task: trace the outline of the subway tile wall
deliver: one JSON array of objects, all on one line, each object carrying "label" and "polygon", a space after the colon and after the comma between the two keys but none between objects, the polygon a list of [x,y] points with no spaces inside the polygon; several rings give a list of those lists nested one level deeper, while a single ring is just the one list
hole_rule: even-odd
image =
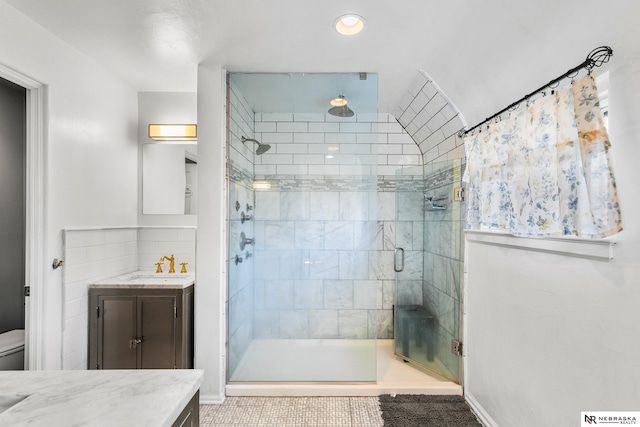
[{"label": "subway tile wall", "polygon": [[227,361],[229,376],[234,372],[244,353],[254,337],[253,327],[254,323],[253,305],[254,293],[254,266],[253,245],[246,245],[244,250],[240,248],[241,232],[248,238],[254,237],[254,222],[250,220],[242,221],[242,214],[253,216],[254,197],[252,187],[254,168],[255,144],[250,142],[242,144],[242,137],[254,138],[254,115],[253,111],[234,83],[230,81],[228,96],[228,137],[229,141],[228,184],[228,194],[229,200],[227,214],[228,234],[228,246],[226,264],[228,286],[226,296],[227,330]]},{"label": "subway tile wall", "polygon": [[271,150],[260,156],[255,156],[255,174],[257,179],[273,176],[316,176],[333,177],[376,176],[395,175],[405,168],[422,164],[422,154],[410,136],[391,114],[356,114],[350,118],[341,118],[327,114],[255,113],[255,135],[257,139],[272,146]]},{"label": "subway tile wall", "polygon": [[195,246],[196,232],[195,228],[162,228],[148,227],[143,227],[63,230],[63,323],[63,370],[87,369],[88,329],[88,285],[100,280],[138,270],[155,270],[155,264],[161,256],[175,254],[177,269],[180,262],[188,262],[187,268],[191,270],[195,269]]},{"label": "subway tile wall", "polygon": [[456,134],[466,126],[461,116],[455,106],[451,103],[427,74],[421,70],[414,79],[408,90],[403,95],[398,105],[392,112],[398,121],[419,147],[425,165],[434,162],[450,161],[464,158],[464,148],[462,139]]}]

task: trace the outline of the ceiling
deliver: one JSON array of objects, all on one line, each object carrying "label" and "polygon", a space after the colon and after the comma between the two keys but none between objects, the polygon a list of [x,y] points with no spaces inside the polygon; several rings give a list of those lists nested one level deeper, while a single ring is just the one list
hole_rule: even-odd
[{"label": "ceiling", "polygon": [[[391,112],[420,69],[426,71],[471,125],[583,61],[589,51],[600,45],[612,45],[615,59],[617,49],[636,50],[635,44],[640,38],[637,19],[640,15],[640,2],[633,0],[610,2],[591,0],[485,0],[481,2],[470,0],[326,0],[322,1],[274,0],[1,0],[11,5],[127,82],[138,91],[197,91],[197,65],[202,62],[217,63],[232,72],[269,73],[367,73],[377,76],[378,87],[377,102],[379,112]],[[340,35],[331,28],[336,18],[344,13],[356,13],[365,18],[365,29],[361,34],[349,37]]]}]

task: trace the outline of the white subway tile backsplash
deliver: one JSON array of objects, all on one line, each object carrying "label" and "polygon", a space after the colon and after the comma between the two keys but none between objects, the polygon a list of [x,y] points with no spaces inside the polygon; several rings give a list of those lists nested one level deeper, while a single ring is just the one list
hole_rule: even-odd
[{"label": "white subway tile backsplash", "polygon": [[405,165],[418,165],[422,163],[421,155],[391,155],[387,156],[389,165],[390,164]]},{"label": "white subway tile backsplash", "polygon": [[414,144],[403,144],[402,146],[401,144],[402,150],[402,154],[409,155],[422,155],[418,145]]},{"label": "white subway tile backsplash", "polygon": [[277,122],[277,132],[281,133],[284,132],[292,132],[290,133],[298,132],[296,133],[308,132],[308,122]]},{"label": "white subway tile backsplash", "polygon": [[339,165],[339,175],[344,176],[371,176],[376,175],[376,165],[370,165],[359,164],[355,165]]},{"label": "white subway tile backsplash", "polygon": [[446,123],[446,119],[444,115],[440,112],[439,112],[431,118],[427,124],[429,128],[434,130],[442,128],[445,124]]},{"label": "white subway tile backsplash", "polygon": [[260,121],[265,122],[289,122],[293,121],[293,113],[262,113],[259,121],[257,117],[255,120],[256,122]]},{"label": "white subway tile backsplash", "polygon": [[356,142],[356,134],[334,133],[326,133],[325,136],[325,144],[351,144]]},{"label": "white subway tile backsplash", "polygon": [[294,113],[294,121],[297,122],[323,122],[325,118],[325,114],[323,113]]},{"label": "white subway tile backsplash", "polygon": [[387,143],[387,134],[381,133],[357,133],[356,136],[356,142],[359,144],[368,144]]},{"label": "white subway tile backsplash", "polygon": [[319,132],[313,133],[310,132],[306,133],[293,133],[293,142],[297,144],[299,143],[310,144],[321,144],[325,142],[325,133]]},{"label": "white subway tile backsplash", "polygon": [[373,123],[384,122],[388,122],[388,115],[386,114],[374,113],[360,113],[356,115],[356,121],[359,122],[366,122]]},{"label": "white subway tile backsplash", "polygon": [[277,130],[276,126],[276,122],[256,122],[255,125],[255,132],[258,133],[268,132],[269,133],[275,133]]},{"label": "white subway tile backsplash", "polygon": [[461,130],[464,126],[461,119],[460,120],[460,116],[455,116],[455,117],[448,121],[442,128],[444,135],[448,137],[448,136],[456,134]]},{"label": "white subway tile backsplash", "polygon": [[335,165],[343,165],[356,164],[357,160],[357,155],[353,154],[333,154],[330,158],[325,156],[325,164],[330,165],[328,164]]},{"label": "white subway tile backsplash", "polygon": [[403,166],[395,165],[378,165],[377,170],[379,176],[392,176],[396,175],[396,172],[400,170]]},{"label": "white subway tile backsplash", "polygon": [[261,143],[273,144],[280,143],[293,143],[293,133],[278,132],[276,133],[266,133],[262,132],[258,138]]},{"label": "white subway tile backsplash", "polygon": [[309,133],[336,133],[340,132],[340,123],[309,123],[308,128]]},{"label": "white subway tile backsplash", "polygon": [[[371,132],[372,127],[370,123],[340,123],[340,133],[364,133]],[[382,124],[378,126],[384,126],[389,124]],[[379,132],[381,131],[379,128]]]},{"label": "white subway tile backsplash", "polygon": [[350,122],[356,122],[357,118],[357,114],[351,117],[342,117],[334,116],[330,114],[326,113],[328,114],[325,114],[325,122],[341,122],[345,123]]},{"label": "white subway tile backsplash", "polygon": [[292,144],[278,144],[275,146],[276,154],[306,154],[308,151],[308,145],[301,143],[296,143]]},{"label": "white subway tile backsplash", "polygon": [[345,154],[371,154],[371,146],[367,144],[356,144],[342,143],[339,147],[340,153]]},{"label": "white subway tile backsplash", "polygon": [[[404,145],[398,144],[381,144],[376,147],[378,156],[382,155],[391,154],[402,154]],[[380,159],[377,164],[386,164],[386,156],[383,163],[380,163]],[[412,147],[416,145],[412,143]],[[417,150],[417,145],[416,148]]]},{"label": "white subway tile backsplash", "polygon": [[308,174],[312,176],[335,176],[340,175],[340,170],[341,166],[337,165],[308,165]]},{"label": "white subway tile backsplash", "polygon": [[277,169],[276,165],[265,165],[259,164],[261,165],[255,164],[254,169],[256,177],[261,176],[275,175],[277,173]]},{"label": "white subway tile backsplash", "polygon": [[264,164],[271,164],[280,165],[284,164],[289,165],[293,164],[293,154],[272,154],[266,153],[260,156],[260,157]]},{"label": "white subway tile backsplash", "polygon": [[293,158],[294,164],[298,165],[302,164],[311,165],[323,165],[325,162],[325,154],[295,154]]},{"label": "white subway tile backsplash", "polygon": [[277,175],[308,175],[308,165],[277,165]]}]

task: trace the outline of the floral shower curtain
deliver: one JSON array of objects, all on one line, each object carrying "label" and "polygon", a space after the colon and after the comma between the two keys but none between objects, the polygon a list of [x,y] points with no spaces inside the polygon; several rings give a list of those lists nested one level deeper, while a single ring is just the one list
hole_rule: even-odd
[{"label": "floral shower curtain", "polygon": [[516,110],[506,119],[489,125],[487,129],[464,137],[467,164],[463,180],[467,183],[468,202],[467,209],[467,222],[472,229],[484,226],[506,230],[517,236],[554,236],[569,235],[591,238],[607,237],[622,230],[621,214],[615,183],[608,152],[610,143],[601,115],[595,82],[592,76],[588,75],[572,85],[559,89],[555,94],[530,103],[525,110]]}]

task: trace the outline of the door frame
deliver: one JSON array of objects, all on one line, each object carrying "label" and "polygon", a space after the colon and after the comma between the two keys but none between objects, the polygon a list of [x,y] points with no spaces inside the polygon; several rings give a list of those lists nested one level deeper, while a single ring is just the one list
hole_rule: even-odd
[{"label": "door frame", "polygon": [[39,370],[43,368],[43,294],[46,262],[45,261],[45,214],[46,198],[45,183],[46,169],[45,157],[46,101],[47,89],[45,85],[0,63],[0,77],[12,82],[26,89],[26,200],[25,271],[25,287],[29,287],[29,296],[25,298],[25,370]]}]

